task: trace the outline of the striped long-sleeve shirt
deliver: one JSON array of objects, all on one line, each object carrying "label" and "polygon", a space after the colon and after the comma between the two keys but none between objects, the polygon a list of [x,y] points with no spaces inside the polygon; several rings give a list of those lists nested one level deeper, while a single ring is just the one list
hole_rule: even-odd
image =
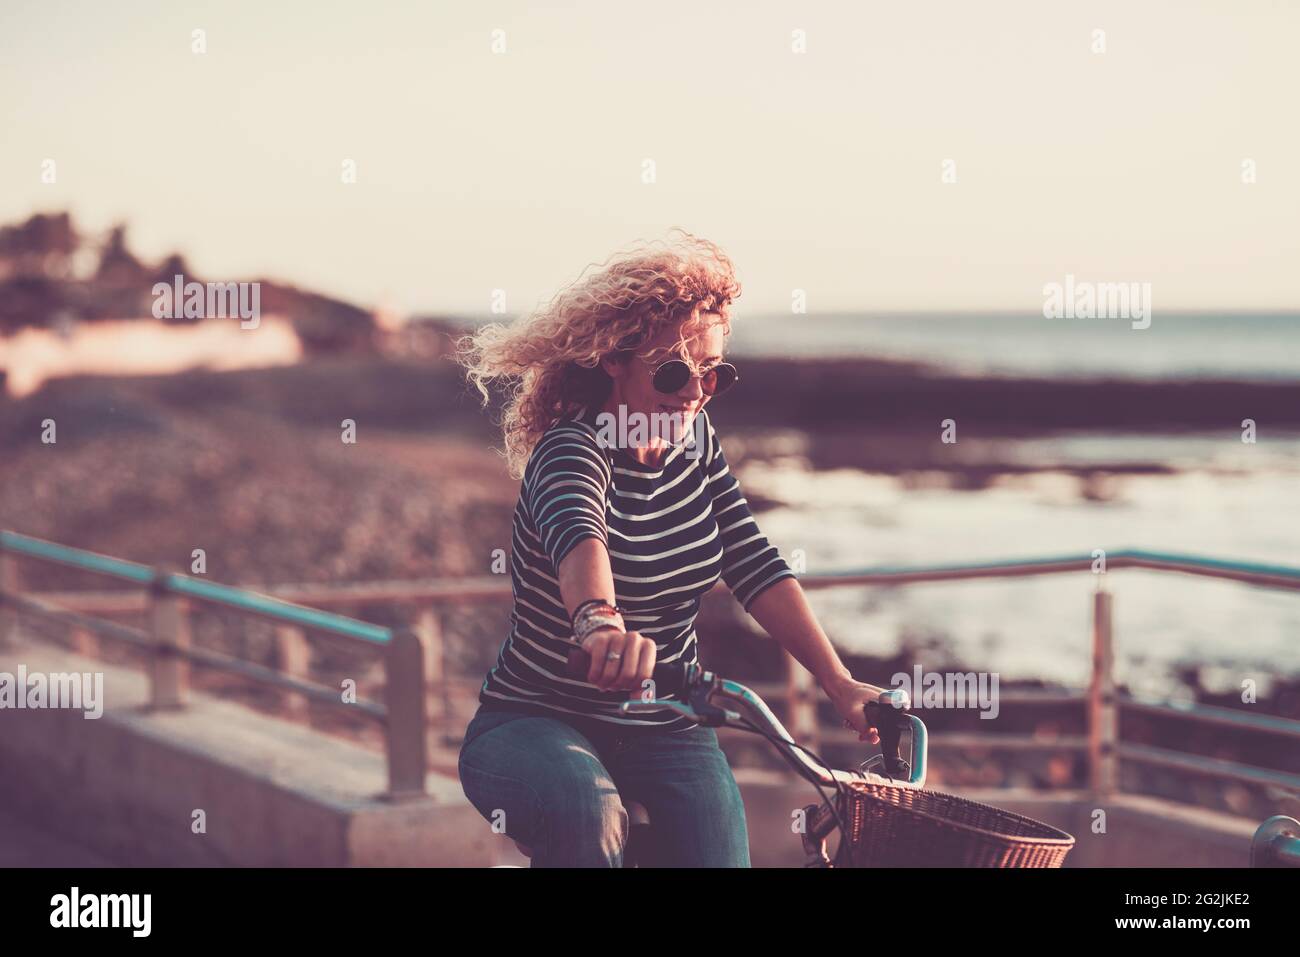
[{"label": "striped long-sleeve shirt", "polygon": [[761,591],[794,573],[758,529],[704,410],[699,453],[682,444],[673,447],[660,467],[639,463],[624,450],[600,446],[594,409],[585,411],[548,429],[534,449],[527,466],[513,520],[511,566],[513,601],[510,631],[480,691],[483,708],[540,714],[581,716],[619,725],[686,731],[694,724],[668,710],[630,715],[617,713],[628,691],[602,691],[584,680],[567,677],[565,667],[571,644],[571,625],[559,588],[556,568],[573,547],[586,538],[599,538],[608,548],[618,607],[623,608],[626,627],[656,641],[658,662],[697,662],[695,622],[701,598],[721,577],[747,611]]}]

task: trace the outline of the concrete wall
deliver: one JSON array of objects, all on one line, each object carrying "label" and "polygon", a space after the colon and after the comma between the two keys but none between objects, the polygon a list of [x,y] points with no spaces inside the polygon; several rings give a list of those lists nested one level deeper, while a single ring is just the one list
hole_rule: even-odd
[{"label": "concrete wall", "polygon": [[[31,672],[104,672],[104,716],[87,721],[78,710],[0,710],[0,803],[22,817],[92,848],[120,865],[475,866],[495,863],[500,846],[452,777],[430,773],[427,783],[429,798],[394,804],[380,798],[387,783],[383,755],[234,704],[197,694],[182,712],[146,712],[147,688],[144,675],[46,646],[21,644],[0,651],[0,671],[15,673],[20,662]],[[194,810],[205,812],[206,833],[192,833]]]}]

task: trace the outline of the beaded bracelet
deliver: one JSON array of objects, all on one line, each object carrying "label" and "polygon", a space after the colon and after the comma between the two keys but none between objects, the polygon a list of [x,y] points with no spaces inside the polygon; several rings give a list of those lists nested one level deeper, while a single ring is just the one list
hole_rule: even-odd
[{"label": "beaded bracelet", "polygon": [[588,606],[599,605],[604,606],[612,612],[621,614],[621,609],[603,599],[593,598],[583,602],[576,607],[571,617],[571,623],[576,623],[579,616]]},{"label": "beaded bracelet", "polygon": [[606,601],[597,599],[582,603],[575,612],[573,623],[574,640],[580,645],[591,632],[604,627],[615,627],[625,631],[621,610]]},{"label": "beaded bracelet", "polygon": [[573,625],[574,630],[581,628],[586,621],[594,617],[622,619],[622,613],[620,609],[606,603],[589,606],[574,618]]},{"label": "beaded bracelet", "polygon": [[597,630],[608,627],[615,627],[625,633],[624,623],[621,617],[600,615],[593,615],[585,616],[575,631],[574,636],[576,643],[581,645],[590,634]]}]

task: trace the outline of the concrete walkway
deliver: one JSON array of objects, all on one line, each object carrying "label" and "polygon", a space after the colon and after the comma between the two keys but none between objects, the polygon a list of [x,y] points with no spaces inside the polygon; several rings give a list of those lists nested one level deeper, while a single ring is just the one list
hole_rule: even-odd
[{"label": "concrete walkway", "polygon": [[87,868],[116,866],[112,862],[80,844],[32,826],[22,819],[15,817],[6,809],[0,807],[0,868],[61,867]]}]

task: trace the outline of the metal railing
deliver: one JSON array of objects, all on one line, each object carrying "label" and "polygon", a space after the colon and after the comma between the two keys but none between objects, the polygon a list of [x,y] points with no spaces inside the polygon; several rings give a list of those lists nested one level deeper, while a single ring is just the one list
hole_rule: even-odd
[{"label": "metal railing", "polygon": [[[1098,797],[1118,792],[1120,759],[1212,777],[1300,791],[1300,775],[1154,747],[1119,742],[1120,709],[1219,725],[1274,735],[1293,742],[1300,741],[1300,721],[1212,706],[1151,701],[1117,693],[1114,677],[1113,595],[1103,587],[1105,575],[1116,569],[1134,568],[1218,578],[1271,588],[1300,591],[1300,568],[1126,548],[1037,559],[910,568],[884,567],[800,579],[808,590],[853,585],[890,585],[996,577],[1017,577],[1087,571],[1096,577],[1092,623],[1092,674],[1086,691],[1073,697],[1086,703],[1087,738],[1037,739],[1028,735],[931,735],[931,749],[954,745],[1002,750],[1026,749],[1086,751],[1089,787]],[[1013,702],[1013,694],[1002,693],[1002,702]],[[1033,699],[1014,695],[1025,704]]]},{"label": "metal railing", "polygon": [[[390,778],[397,792],[422,788],[428,691],[441,696],[444,717],[452,713],[448,697],[453,689],[478,688],[482,681],[455,678],[447,673],[441,614],[448,605],[507,602],[512,595],[509,579],[499,576],[426,581],[230,587],[5,532],[0,537],[0,616],[20,611],[60,616],[76,628],[104,628],[79,613],[153,610],[153,634],[134,636],[156,652],[154,698],[161,703],[180,699],[184,692],[174,670],[182,659],[219,668],[320,700],[320,689],[304,683],[309,655],[302,629],[313,629],[388,647],[388,707],[382,711],[388,732]],[[1117,693],[1114,681],[1113,595],[1103,587],[1110,570],[1137,568],[1231,580],[1269,588],[1300,590],[1300,568],[1131,549],[1036,559],[917,567],[881,566],[840,573],[799,577],[806,590],[1086,572],[1094,574],[1091,677],[1085,691],[1007,691],[1000,694],[1001,703],[1034,704],[1080,703],[1085,706],[1087,735],[1043,738],[1025,734],[934,733],[931,749],[979,747],[996,750],[1085,752],[1090,790],[1101,797],[1118,791],[1121,759],[1216,778],[1300,791],[1300,775],[1118,740],[1121,711],[1201,722],[1300,741],[1300,721],[1199,704],[1156,702]],[[189,650],[178,601],[208,601],[277,622],[283,660],[292,663],[293,678],[244,662]],[[12,562],[19,555],[107,574],[146,587],[137,592],[57,593],[22,597]],[[785,681],[780,684],[752,684],[759,695],[785,701],[787,726],[797,738],[815,748],[820,740],[857,742],[855,733],[817,727],[816,689],[809,673],[785,653]],[[380,601],[413,609],[414,626],[394,632],[305,605],[343,606]],[[109,637],[123,637],[123,626],[105,623]],[[382,709],[342,705],[378,718]]]},{"label": "metal railing", "polygon": [[[154,709],[184,708],[188,694],[190,665],[223,671],[290,692],[300,713],[309,701],[359,714],[384,725],[388,776],[387,796],[394,799],[424,794],[428,759],[424,643],[410,629],[389,629],[270,596],[50,542],[8,531],[0,531],[0,645],[4,644],[16,630],[18,616],[25,614],[65,624],[82,650],[101,638],[128,644],[149,654],[149,706]],[[18,558],[49,562],[145,587],[131,610],[148,611],[149,628],[140,629],[93,617],[46,597],[23,595],[19,581]],[[280,661],[288,666],[280,671],[190,646],[190,603],[207,604],[274,622]],[[310,656],[307,631],[331,635],[378,651],[384,657],[385,702],[347,701],[337,690],[306,681]]]}]

